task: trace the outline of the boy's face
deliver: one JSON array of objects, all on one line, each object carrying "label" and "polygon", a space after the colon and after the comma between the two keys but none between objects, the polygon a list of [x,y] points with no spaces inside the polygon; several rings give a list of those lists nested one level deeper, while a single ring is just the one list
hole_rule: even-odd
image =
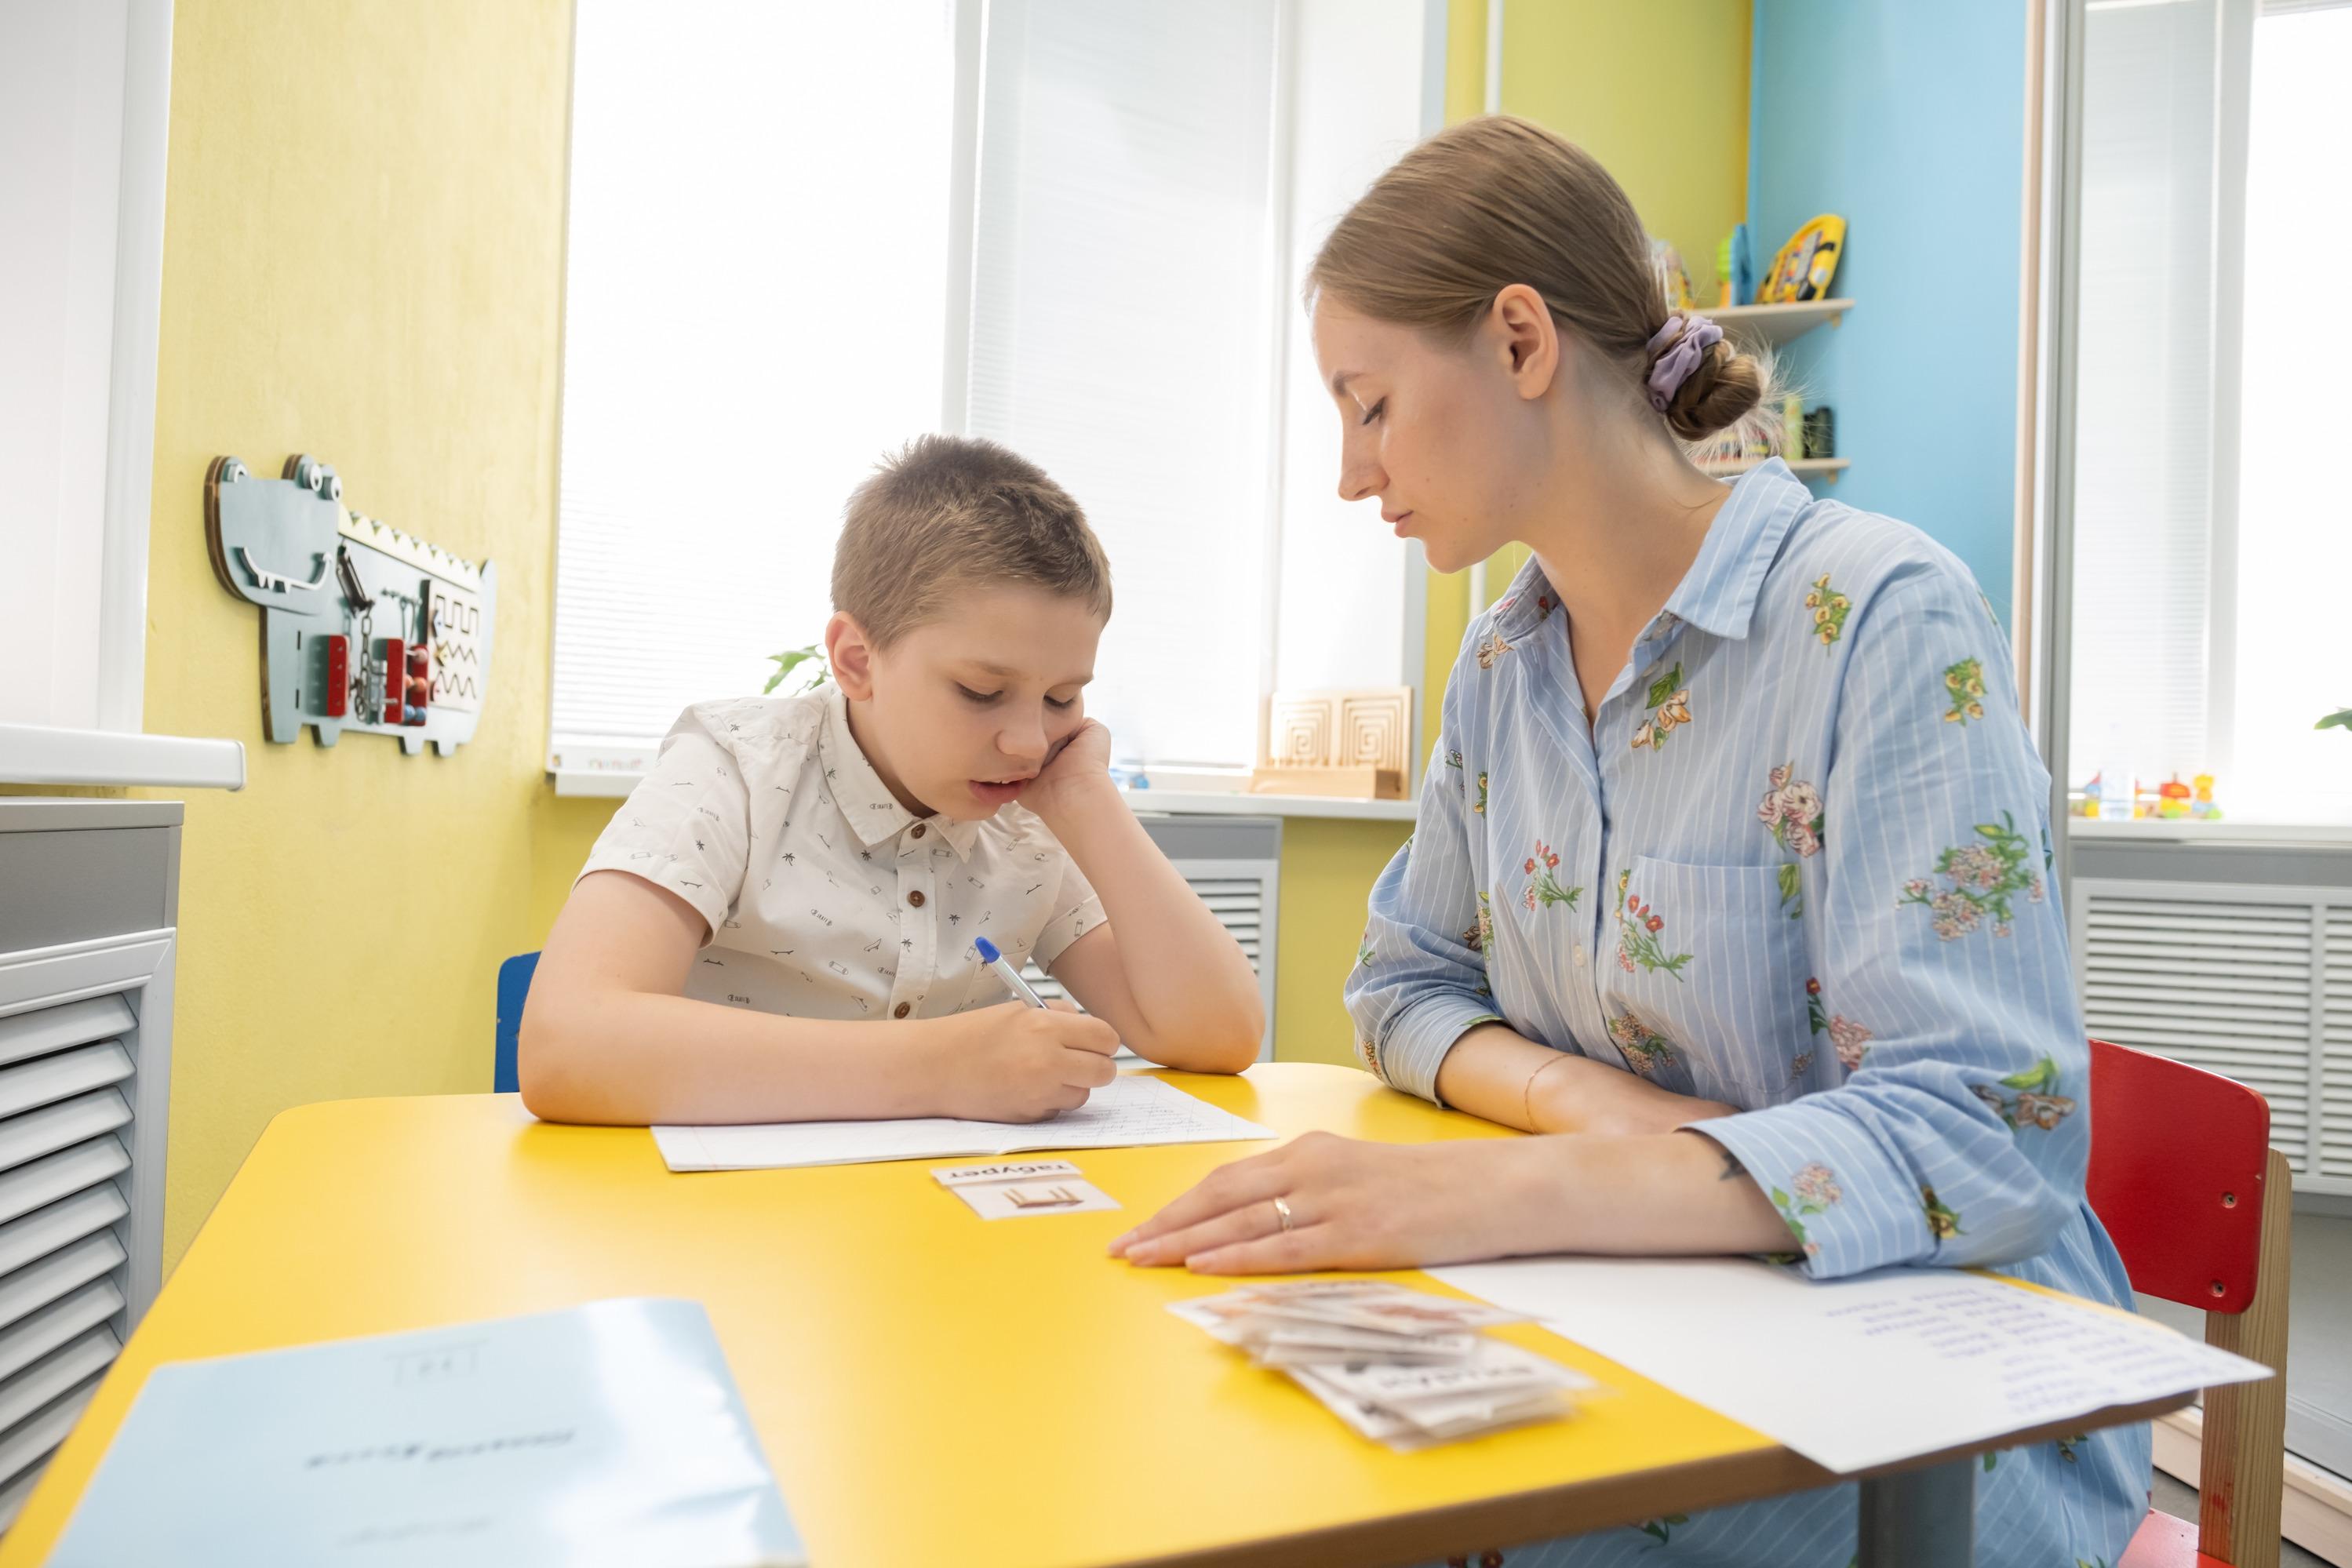
[{"label": "boy's face", "polygon": [[834,675],[851,702],[854,734],[885,782],[909,810],[960,820],[983,820],[1016,797],[1084,720],[1083,691],[1090,681],[1103,621],[1081,600],[1027,586],[1003,585],[959,594],[948,612],[908,631],[887,649],[875,649],[852,617],[837,612],[827,628]]}]

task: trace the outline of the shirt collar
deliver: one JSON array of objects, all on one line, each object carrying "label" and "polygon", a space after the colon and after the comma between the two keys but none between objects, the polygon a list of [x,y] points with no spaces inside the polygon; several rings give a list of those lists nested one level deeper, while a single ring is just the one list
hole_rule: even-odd
[{"label": "shirt collar", "polygon": [[[1780,459],[1774,458],[1739,476],[1713,520],[1700,551],[1661,612],[1660,625],[1687,622],[1723,638],[1745,639],[1763,582],[1790,528],[1812,497]],[[1491,626],[1507,645],[1536,627],[1557,608],[1552,588],[1538,560],[1529,558],[1496,607]]]},{"label": "shirt collar", "polygon": [[837,686],[829,686],[825,692],[826,713],[819,747],[825,777],[841,812],[860,841],[869,848],[890,840],[919,821],[952,847],[960,860],[968,860],[981,824],[940,816],[919,818],[906,809],[888,789],[856,739],[849,726],[846,699]]},{"label": "shirt collar", "polygon": [[1716,635],[1743,640],[1748,633],[1762,585],[1791,525],[1812,498],[1808,489],[1777,456],[1739,476],[1714,519],[1696,559],[1664,606],[1665,612]]}]

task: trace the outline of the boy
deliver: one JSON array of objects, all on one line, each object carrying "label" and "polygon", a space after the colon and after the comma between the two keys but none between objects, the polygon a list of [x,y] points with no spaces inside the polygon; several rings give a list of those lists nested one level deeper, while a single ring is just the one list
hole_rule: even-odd
[{"label": "boy", "polygon": [[[835,612],[824,632],[834,685],[798,698],[721,700],[690,706],[597,842],[546,945],[521,1025],[519,1069],[525,1104],[546,1120],[634,1124],[948,1116],[1031,1122],[1076,1106],[1113,1077],[1118,1043],[1171,1068],[1236,1072],[1255,1058],[1265,1020],[1248,959],[1145,834],[1108,776],[1108,733],[1083,715],[1082,695],[1112,603],[1108,562],[1076,502],[1034,465],[992,443],[928,435],[883,465],[851,496],[832,571]],[[1089,1012],[1034,1009],[1012,999],[973,947],[985,936],[1015,965],[1033,955]]]}]

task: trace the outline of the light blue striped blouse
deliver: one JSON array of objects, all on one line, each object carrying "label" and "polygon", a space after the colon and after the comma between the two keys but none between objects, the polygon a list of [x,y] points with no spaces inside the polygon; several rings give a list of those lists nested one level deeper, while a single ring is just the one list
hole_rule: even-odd
[{"label": "light blue striped blouse", "polygon": [[[1524,1036],[1741,1109],[1703,1128],[1738,1158],[1788,1221],[1798,1266],[1823,1279],[1891,1264],[1985,1265],[2104,1302],[2130,1302],[2121,1261],[2084,1200],[2087,1051],[2050,862],[2048,779],[2021,719],[2003,633],[1965,566],[1912,527],[1815,497],[1776,460],[1738,481],[1685,578],[1636,643],[1588,730],[1562,614],[1537,562],[1471,627],[1449,685],[1414,834],[1376,883],[1362,956],[1346,988],[1364,1062],[1394,1087],[1433,1100],[1441,1059],[1470,1026],[1499,1018]],[[1979,1485],[1979,1563],[2112,1563],[2147,1507],[2150,1438],[2141,1427],[1998,1455]],[[1782,1564],[1840,1568],[1854,1550],[1852,1486],[1510,1552],[1519,1563]]]}]

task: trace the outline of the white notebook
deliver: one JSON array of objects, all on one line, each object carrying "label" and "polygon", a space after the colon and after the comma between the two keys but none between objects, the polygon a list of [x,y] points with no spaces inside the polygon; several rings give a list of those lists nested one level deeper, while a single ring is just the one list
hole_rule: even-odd
[{"label": "white notebook", "polygon": [[165,1563],[194,1568],[281,1564],[361,1568],[430,1563],[436,1568],[797,1568],[807,1562],[702,1306],[693,1301],[611,1300],[538,1315],[160,1365],[143,1385],[49,1561],[53,1568],[107,1568]]},{"label": "white notebook", "polygon": [[1154,1078],[1129,1074],[1093,1092],[1085,1105],[1035,1124],[1009,1124],[945,1118],[699,1126],[656,1126],[651,1130],[670,1171],[691,1172],[806,1166],[1064,1150],[1273,1139],[1276,1134]]}]

